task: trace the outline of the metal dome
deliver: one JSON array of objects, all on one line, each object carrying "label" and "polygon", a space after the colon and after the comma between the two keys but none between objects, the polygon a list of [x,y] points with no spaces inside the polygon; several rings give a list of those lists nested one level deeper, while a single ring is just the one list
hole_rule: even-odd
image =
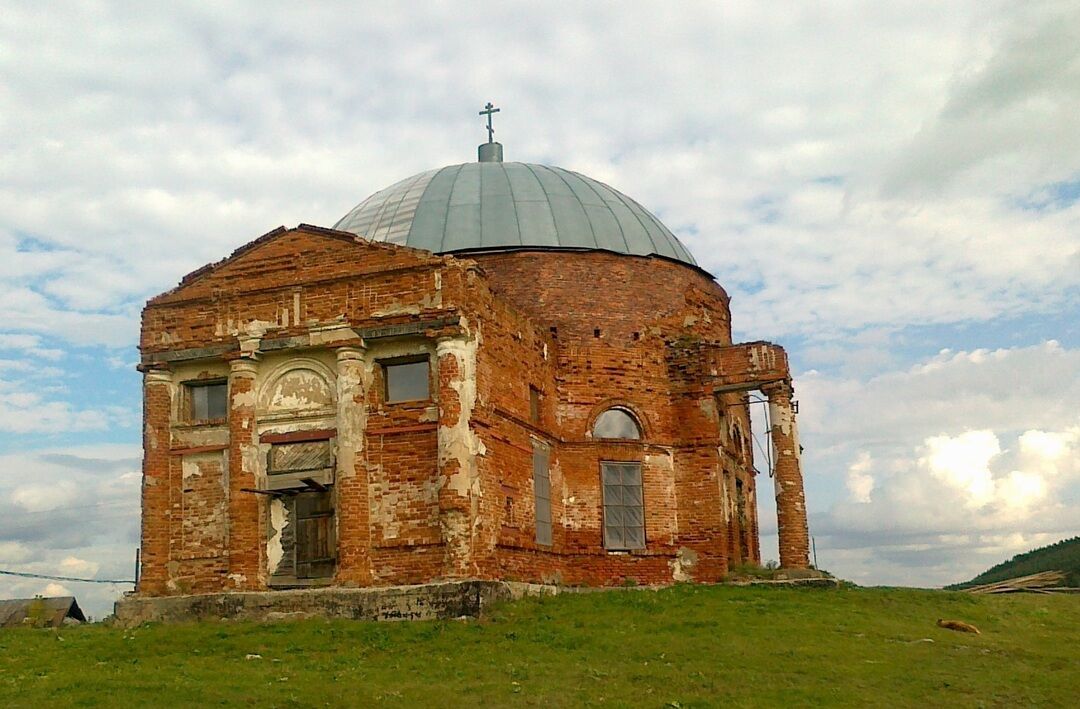
[{"label": "metal dome", "polygon": [[334,225],[334,229],[350,232],[369,239],[410,246],[438,253],[490,250],[543,249],[603,250],[630,255],[658,255],[697,266],[692,256],[668,228],[635,201],[603,183],[566,169],[532,164],[494,161],[459,164],[424,172],[401,181],[368,197]]}]

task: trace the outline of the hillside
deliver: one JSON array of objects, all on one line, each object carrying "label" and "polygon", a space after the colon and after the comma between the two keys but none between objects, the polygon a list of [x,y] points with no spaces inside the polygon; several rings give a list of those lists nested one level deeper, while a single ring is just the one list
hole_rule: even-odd
[{"label": "hillside", "polygon": [[1047,571],[1061,571],[1068,574],[1064,585],[1072,587],[1080,587],[1080,537],[1074,537],[1018,555],[1007,561],[997,565],[968,581],[946,588],[956,590],[972,586],[991,583]]},{"label": "hillside", "polygon": [[[548,707],[609,706],[680,707],[703,706],[1067,706],[1075,697],[1075,668],[1080,658],[1080,597],[1039,595],[985,596],[907,589],[858,589],[824,590],[680,586],[659,591],[634,589],[533,599],[495,607],[484,620],[389,623],[308,620],[273,624],[235,623],[140,627],[129,631],[99,625],[48,630],[0,630],[0,691],[4,707],[81,706],[537,706]],[[983,630],[979,636],[936,628],[939,617],[967,620]]]}]

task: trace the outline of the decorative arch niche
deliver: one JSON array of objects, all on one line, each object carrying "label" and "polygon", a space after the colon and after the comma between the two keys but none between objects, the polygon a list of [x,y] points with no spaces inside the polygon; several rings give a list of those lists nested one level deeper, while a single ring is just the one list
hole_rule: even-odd
[{"label": "decorative arch niche", "polygon": [[269,414],[289,412],[294,413],[314,412],[332,409],[335,404],[335,394],[332,375],[323,364],[311,359],[297,359],[284,363],[271,376],[262,391],[260,402],[262,410]]}]

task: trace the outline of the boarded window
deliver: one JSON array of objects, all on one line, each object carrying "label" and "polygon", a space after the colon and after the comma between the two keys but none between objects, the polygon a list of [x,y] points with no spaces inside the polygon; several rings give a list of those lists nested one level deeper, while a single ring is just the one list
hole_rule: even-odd
[{"label": "boarded window", "polygon": [[550,487],[549,460],[549,451],[546,445],[534,441],[533,448],[533,473],[535,508],[536,536],[536,543],[544,545],[552,545],[552,538],[551,494]]},{"label": "boarded window", "polygon": [[640,429],[635,419],[626,410],[619,408],[613,408],[605,411],[597,418],[593,428],[593,438],[608,439],[641,439]]},{"label": "boarded window", "polygon": [[189,403],[189,421],[194,422],[199,422],[225,418],[227,414],[227,384],[223,382],[210,382],[206,383],[186,383]]},{"label": "boarded window", "polygon": [[332,576],[334,572],[336,547],[334,535],[334,515],[331,490],[323,492],[310,492],[297,494],[294,499],[295,523],[295,570],[297,578],[323,578]]},{"label": "boarded window", "polygon": [[320,441],[280,444],[273,445],[270,450],[268,472],[272,474],[318,470],[332,467],[334,463],[329,439]]},{"label": "boarded window", "polygon": [[397,402],[426,400],[430,398],[429,381],[429,363],[427,358],[420,361],[389,363],[383,364],[385,379],[386,391],[385,391],[387,403]]},{"label": "boarded window", "polygon": [[285,490],[329,485],[333,483],[335,462],[331,440],[317,440],[304,442],[273,444],[267,454],[267,490]]},{"label": "boarded window", "polygon": [[606,549],[617,550],[640,549],[645,547],[642,480],[640,463],[605,462],[601,464],[603,491],[604,542]]}]

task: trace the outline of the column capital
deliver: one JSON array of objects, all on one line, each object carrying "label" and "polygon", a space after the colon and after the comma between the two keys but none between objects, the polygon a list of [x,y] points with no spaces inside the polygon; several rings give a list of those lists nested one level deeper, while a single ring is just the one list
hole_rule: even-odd
[{"label": "column capital", "polygon": [[438,335],[434,338],[436,345],[436,356],[441,356],[447,353],[452,345],[456,343],[460,343],[464,344],[468,341],[468,337],[458,333],[456,334],[442,334]]},{"label": "column capital", "polygon": [[362,340],[358,342],[334,348],[335,352],[336,358],[339,363],[347,361],[358,361],[363,359],[367,349]]},{"label": "column capital", "polygon": [[258,364],[255,358],[240,357],[230,360],[230,376],[249,376],[254,378],[258,370]]},{"label": "column capital", "polygon": [[794,394],[794,389],[790,379],[786,379],[769,383],[761,386],[760,389],[771,401],[778,398],[785,398],[790,399]]},{"label": "column capital", "polygon": [[172,377],[172,372],[166,369],[144,369],[143,372],[144,385],[165,384],[171,384],[173,380]]}]

